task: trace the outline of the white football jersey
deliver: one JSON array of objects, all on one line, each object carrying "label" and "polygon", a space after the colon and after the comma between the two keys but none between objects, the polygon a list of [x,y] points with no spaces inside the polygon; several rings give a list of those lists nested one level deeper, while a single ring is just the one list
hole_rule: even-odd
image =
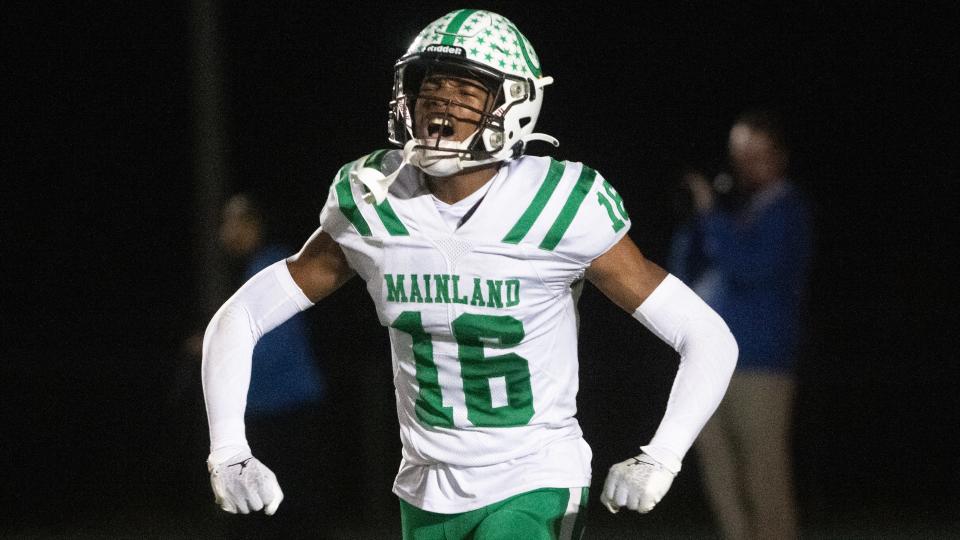
[{"label": "white football jersey", "polygon": [[399,150],[380,150],[343,167],[335,178],[320,218],[322,228],[340,244],[351,267],[364,279],[382,324],[389,329],[403,459],[393,491],[413,505],[431,511],[450,513],[478,508],[518,493],[542,487],[578,487],[590,484],[590,451],[575,417],[578,376],[576,287],[590,263],[627,234],[630,224],[619,194],[597,172],[581,164],[528,156],[505,162],[488,186],[486,193],[459,228],[453,229],[441,216],[419,170],[407,165],[390,187],[388,197],[378,205],[364,201],[365,188],[350,179],[350,171],[365,165],[390,174],[400,161]]}]

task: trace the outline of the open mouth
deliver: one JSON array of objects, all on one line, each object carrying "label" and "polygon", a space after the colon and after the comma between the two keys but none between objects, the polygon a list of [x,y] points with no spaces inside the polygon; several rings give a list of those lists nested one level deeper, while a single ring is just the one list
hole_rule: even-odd
[{"label": "open mouth", "polygon": [[448,138],[454,136],[454,127],[452,121],[447,117],[435,117],[430,119],[427,126],[427,132],[430,137]]}]

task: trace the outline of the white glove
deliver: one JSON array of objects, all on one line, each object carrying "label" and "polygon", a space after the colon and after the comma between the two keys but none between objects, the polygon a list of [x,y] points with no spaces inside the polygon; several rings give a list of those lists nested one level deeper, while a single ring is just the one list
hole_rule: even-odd
[{"label": "white glove", "polygon": [[244,451],[216,464],[208,462],[211,484],[215,497],[215,502],[226,512],[245,514],[262,510],[268,515],[273,515],[283,499],[283,495],[274,473],[248,451]]},{"label": "white glove", "polygon": [[642,514],[651,511],[669,489],[676,474],[666,468],[659,462],[646,453],[640,455],[612,466],[606,479],[600,501],[613,513],[618,512],[621,507],[625,506],[631,510],[635,510]]}]

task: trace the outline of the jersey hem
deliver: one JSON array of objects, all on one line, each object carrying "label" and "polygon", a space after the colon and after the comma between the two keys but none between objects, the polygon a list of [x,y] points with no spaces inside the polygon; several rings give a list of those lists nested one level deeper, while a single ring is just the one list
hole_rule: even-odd
[{"label": "jersey hem", "polygon": [[398,497],[416,508],[430,512],[445,514],[457,514],[472,511],[504,500],[523,493],[535,490],[549,488],[564,489],[590,487],[591,477],[581,477],[580,479],[557,482],[553,483],[533,482],[515,487],[492,496],[473,500],[465,504],[444,504],[428,503],[411,494],[403,492],[395,484],[392,491]]}]

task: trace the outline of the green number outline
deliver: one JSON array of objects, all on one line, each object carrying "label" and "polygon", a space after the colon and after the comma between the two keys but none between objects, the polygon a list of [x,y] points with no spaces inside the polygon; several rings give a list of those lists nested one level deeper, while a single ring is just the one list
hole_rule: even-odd
[{"label": "green number outline", "polygon": [[[482,315],[465,313],[455,319],[452,324],[454,336],[458,345],[458,355],[468,420],[476,427],[512,427],[526,425],[534,415],[532,388],[528,360],[514,353],[484,357],[484,347],[502,348],[519,344],[525,336],[522,322],[511,316]],[[412,337],[417,382],[420,388],[415,407],[417,418],[426,425],[434,427],[454,427],[452,407],[444,407],[437,369],[433,356],[432,337],[424,330],[420,311],[403,311],[390,326]],[[493,407],[489,380],[503,376],[506,384],[508,405],[500,407]]]},{"label": "green number outline", "polygon": [[442,396],[438,378],[437,368],[433,358],[433,348],[431,336],[424,331],[422,323],[421,313],[417,311],[403,311],[390,326],[411,336],[416,370],[416,376],[419,386],[419,393],[415,407],[417,417],[425,424],[438,427],[454,427],[452,407],[443,407],[442,402]]}]

